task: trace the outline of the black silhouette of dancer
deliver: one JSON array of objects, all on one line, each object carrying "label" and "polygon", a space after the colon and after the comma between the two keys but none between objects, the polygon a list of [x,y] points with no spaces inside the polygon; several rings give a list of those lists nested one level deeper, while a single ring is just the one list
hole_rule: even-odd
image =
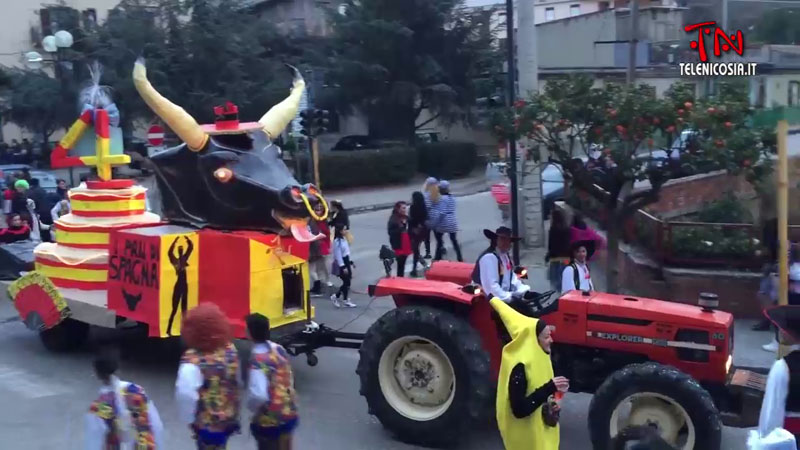
[{"label": "black silhouette of dancer", "polygon": [[187,244],[187,249],[185,254],[182,246],[178,246],[176,257],[174,250],[180,238],[176,237],[169,249],[168,253],[170,261],[176,272],[176,281],[173,289],[172,300],[172,311],[168,322],[167,335],[172,337],[172,331],[173,321],[178,309],[179,303],[182,311],[182,316],[186,314],[188,307],[188,286],[186,274],[186,270],[189,258],[193,250],[193,243],[187,236],[183,236]]}]

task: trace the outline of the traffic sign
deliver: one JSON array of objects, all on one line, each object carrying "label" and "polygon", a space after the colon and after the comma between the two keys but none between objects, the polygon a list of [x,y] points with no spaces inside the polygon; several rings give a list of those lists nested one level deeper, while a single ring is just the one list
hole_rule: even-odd
[{"label": "traffic sign", "polygon": [[152,125],[148,130],[147,138],[148,142],[151,146],[161,146],[164,141],[164,129],[159,125]]}]

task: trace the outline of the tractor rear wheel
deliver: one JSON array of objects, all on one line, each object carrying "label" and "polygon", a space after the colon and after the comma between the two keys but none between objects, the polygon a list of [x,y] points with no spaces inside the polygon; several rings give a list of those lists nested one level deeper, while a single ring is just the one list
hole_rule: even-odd
[{"label": "tractor rear wheel", "polygon": [[386,313],[368,329],[360,349],[360,358],[357,370],[361,386],[360,392],[366,399],[370,413],[376,416],[384,426],[405,442],[418,445],[431,446],[453,445],[478,421],[491,415],[493,392],[488,353],[483,349],[480,337],[467,321],[448,312],[425,306],[405,306]]},{"label": "tractor rear wheel", "polygon": [[88,338],[90,328],[88,324],[67,318],[53,328],[47,329],[40,332],[39,335],[42,343],[47,350],[54,352],[65,352],[74,350],[79,348],[85,343]]},{"label": "tractor rear wheel", "polygon": [[688,375],[673,367],[649,362],[627,366],[610,375],[596,392],[590,404],[588,419],[591,439],[596,450],[607,449],[612,438],[629,426],[648,426],[654,428],[663,439],[678,450],[719,450],[721,445],[721,421],[720,414],[708,392]]}]

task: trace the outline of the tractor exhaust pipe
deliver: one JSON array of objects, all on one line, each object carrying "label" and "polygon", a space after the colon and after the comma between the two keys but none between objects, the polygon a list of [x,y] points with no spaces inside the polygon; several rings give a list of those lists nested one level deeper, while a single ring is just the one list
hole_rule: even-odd
[{"label": "tractor exhaust pipe", "polygon": [[702,312],[712,312],[719,307],[718,295],[713,293],[700,293],[698,305],[702,307]]}]

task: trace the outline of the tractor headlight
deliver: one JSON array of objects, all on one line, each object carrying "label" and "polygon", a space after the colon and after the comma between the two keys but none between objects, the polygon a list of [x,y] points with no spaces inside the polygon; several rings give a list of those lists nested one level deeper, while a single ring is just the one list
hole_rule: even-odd
[{"label": "tractor headlight", "polygon": [[725,367],[726,369],[726,373],[727,375],[730,371],[732,366],[733,360],[733,356],[734,355],[730,354],[727,359]]}]

